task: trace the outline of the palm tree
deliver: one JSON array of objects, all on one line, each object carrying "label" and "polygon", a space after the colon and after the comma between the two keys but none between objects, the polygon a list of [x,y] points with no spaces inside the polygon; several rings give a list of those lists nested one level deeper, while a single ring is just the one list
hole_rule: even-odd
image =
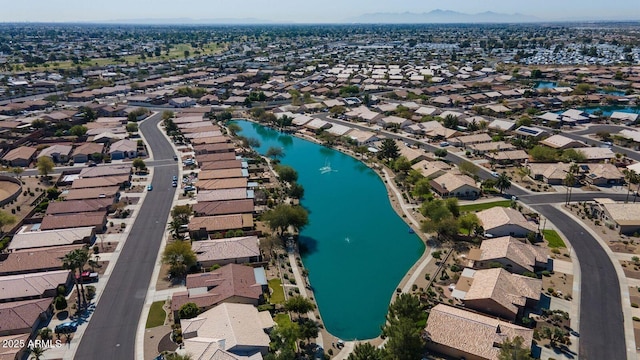
[{"label": "palm tree", "polygon": [[171,221],[168,226],[168,230],[172,233],[172,236],[176,239],[183,239],[184,237],[181,232],[183,224],[183,222],[178,218],[174,217]]},{"label": "palm tree", "polygon": [[29,350],[31,354],[31,359],[40,360],[46,350],[45,348],[38,346]]},{"label": "palm tree", "polygon": [[70,270],[72,273],[73,278],[76,289],[77,294],[78,308],[80,308],[81,304],[80,300],[81,300],[79,283],[76,274],[76,270],[78,266],[76,256],[73,250],[62,257],[63,269]]},{"label": "palm tree", "polygon": [[566,198],[565,197],[566,202],[567,206],[570,202],[572,193],[572,189],[575,185],[576,181],[576,178],[573,172],[568,172],[563,180],[563,182],[567,189]]},{"label": "palm tree", "polygon": [[88,250],[84,248],[74,250],[76,253],[77,263],[78,261],[79,280],[83,302],[86,306],[87,300],[84,287],[82,275],[85,266],[90,258]]},{"label": "palm tree", "polygon": [[[633,170],[626,170],[625,172],[625,176],[628,186],[627,197],[626,195],[625,203],[628,202],[629,195],[631,190],[631,184],[634,183],[638,183],[638,190],[640,190],[640,175],[638,174]],[[636,200],[636,196],[634,196],[634,204]]]},{"label": "palm tree", "polygon": [[506,190],[510,188],[511,186],[511,181],[510,177],[505,173],[507,172],[503,172],[503,173],[499,175],[496,181],[496,187],[499,189],[501,194]]}]

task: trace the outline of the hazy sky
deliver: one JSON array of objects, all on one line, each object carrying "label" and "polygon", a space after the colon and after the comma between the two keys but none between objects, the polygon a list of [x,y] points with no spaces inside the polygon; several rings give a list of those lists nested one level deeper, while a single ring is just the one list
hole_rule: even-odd
[{"label": "hazy sky", "polygon": [[337,22],[366,13],[381,12],[427,12],[438,8],[468,13],[491,11],[503,13],[520,13],[537,16],[545,20],[568,19],[631,19],[640,20],[640,0],[630,0],[599,1],[591,0],[493,0],[489,1],[465,0],[436,1],[430,0],[324,0],[320,1],[298,0],[243,0],[237,1],[221,0],[50,0],[3,0],[0,22],[54,22],[138,19],[151,19],[187,18],[198,19],[236,18],[255,18],[278,22],[293,22],[314,23]]}]

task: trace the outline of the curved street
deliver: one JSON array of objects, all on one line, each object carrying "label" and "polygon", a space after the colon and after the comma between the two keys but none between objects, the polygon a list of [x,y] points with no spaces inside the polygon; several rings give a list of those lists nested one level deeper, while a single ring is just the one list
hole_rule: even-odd
[{"label": "curved street", "polygon": [[[509,191],[510,195],[517,195],[520,201],[530,206],[552,222],[568,239],[575,251],[580,263],[580,269],[582,276],[580,307],[580,325],[579,358],[589,360],[612,359],[627,359],[627,345],[625,340],[624,319],[622,313],[621,289],[617,273],[611,261],[599,242],[580,225],[561,211],[547,204],[565,202],[565,193],[531,194],[518,187],[512,187]],[[624,202],[627,194],[591,193],[577,193],[572,195],[571,201],[582,201],[591,200],[595,197],[605,197]],[[384,131],[383,134],[388,137],[405,141],[411,144],[416,143],[426,150],[435,151],[439,147],[399,134]],[[325,114],[322,119],[363,130],[371,131],[370,127],[330,118]],[[465,159],[450,153],[445,158],[457,165]],[[479,177],[483,179],[491,178],[490,172],[484,168],[480,167]],[[627,156],[640,160],[640,154],[627,151]],[[583,140],[582,136],[572,135]]]},{"label": "curved street", "polygon": [[178,173],[177,163],[173,160],[174,150],[157,127],[162,115],[157,113],[140,124],[140,130],[144,135],[156,161],[171,160],[164,166],[157,166],[153,169],[154,189],[147,194],[128,237],[93,315],[83,336],[75,356],[78,360],[91,359],[99,360],[124,359],[134,359],[136,331],[155,264],[176,189],[171,186],[170,177]]}]

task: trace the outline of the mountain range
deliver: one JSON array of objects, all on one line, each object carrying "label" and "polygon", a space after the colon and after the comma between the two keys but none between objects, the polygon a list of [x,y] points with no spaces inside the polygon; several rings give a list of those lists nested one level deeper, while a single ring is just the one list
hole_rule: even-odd
[{"label": "mountain range", "polygon": [[402,13],[369,13],[345,20],[344,22],[351,23],[358,23],[401,24],[415,24],[436,23],[440,24],[447,23],[513,23],[534,22],[543,21],[535,16],[526,15],[517,13],[513,14],[506,14],[493,12],[489,11],[475,14],[470,14],[447,10],[442,10],[438,9],[429,12],[421,13],[404,12]]}]

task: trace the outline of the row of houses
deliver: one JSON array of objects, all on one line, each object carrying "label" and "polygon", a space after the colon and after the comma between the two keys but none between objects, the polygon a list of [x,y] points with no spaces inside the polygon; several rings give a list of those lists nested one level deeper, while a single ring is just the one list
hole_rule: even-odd
[{"label": "row of houses", "polygon": [[[457,282],[449,287],[452,298],[458,302],[461,306],[451,306],[440,303],[431,309],[424,333],[430,350],[455,358],[486,360],[497,360],[500,352],[500,345],[507,339],[513,340],[517,336],[522,337],[525,348],[533,346],[533,329],[514,324],[539,304],[542,283],[540,279],[521,275],[547,268],[548,256],[546,249],[532,245],[511,236],[504,236],[484,240],[479,248],[471,250],[467,258],[467,267],[462,272]],[[493,214],[485,214],[484,218]]]}]

